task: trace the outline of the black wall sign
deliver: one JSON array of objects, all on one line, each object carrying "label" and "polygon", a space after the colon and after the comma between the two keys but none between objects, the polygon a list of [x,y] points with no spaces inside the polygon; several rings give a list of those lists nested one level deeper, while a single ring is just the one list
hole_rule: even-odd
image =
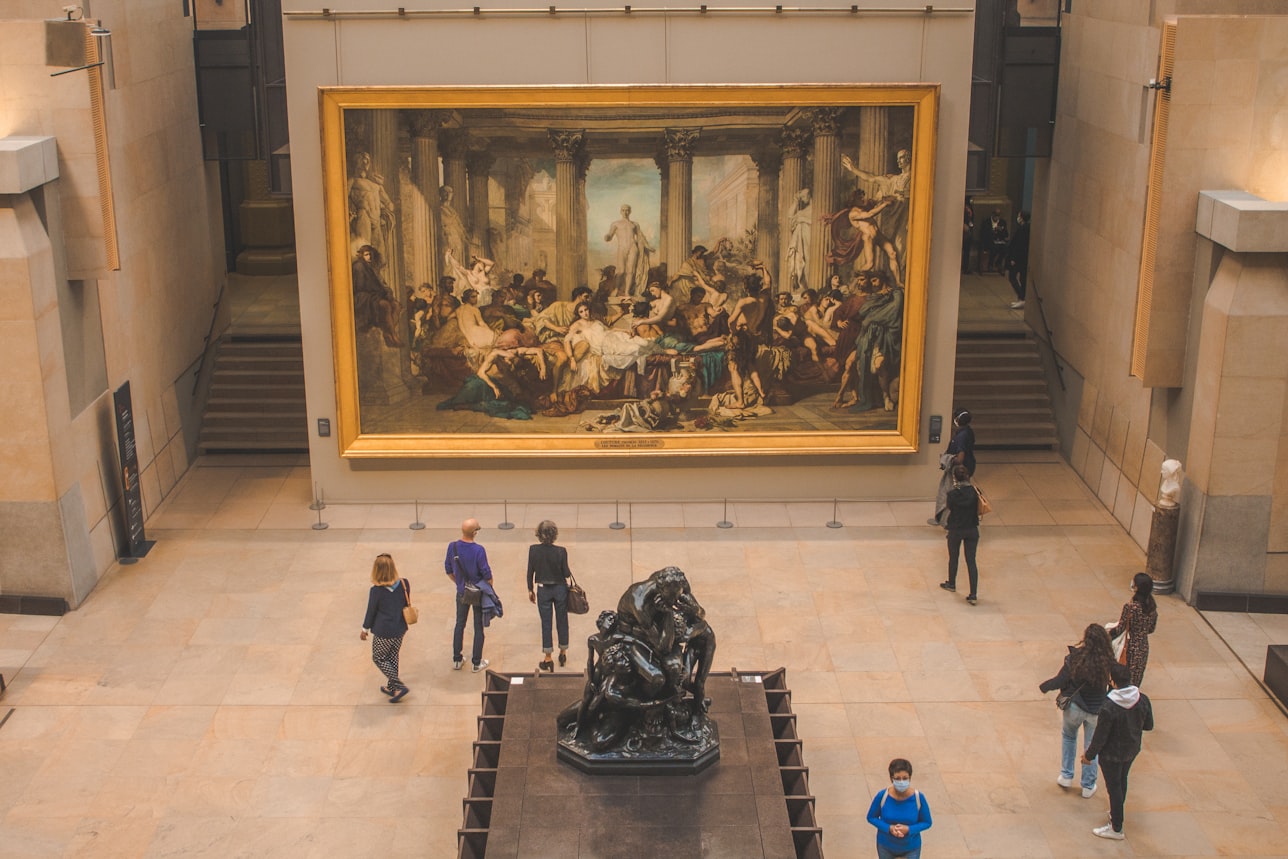
[{"label": "black wall sign", "polygon": [[144,557],[155,543],[145,540],[144,517],[130,388],[128,380],[114,394],[114,406],[122,481],[127,544],[125,558],[134,559]]}]

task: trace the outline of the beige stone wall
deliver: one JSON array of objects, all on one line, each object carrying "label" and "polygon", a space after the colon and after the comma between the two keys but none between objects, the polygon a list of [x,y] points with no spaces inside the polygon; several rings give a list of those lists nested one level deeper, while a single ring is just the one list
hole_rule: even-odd
[{"label": "beige stone wall", "polygon": [[28,501],[51,502],[57,498],[40,356],[41,350],[38,326],[42,317],[47,321],[53,298],[54,259],[52,251],[31,201],[24,196],[8,200],[11,206],[0,208],[0,365],[6,368],[4,385],[0,385],[0,413],[5,414],[5,439],[0,451],[0,502]]},{"label": "beige stone wall", "polygon": [[[193,379],[185,372],[199,356],[223,273],[217,171],[203,162],[198,134],[190,22],[182,17],[181,5],[160,0],[93,3],[93,14],[112,30],[117,88],[104,95],[112,194],[118,227],[120,270],[107,270],[103,248],[104,232],[87,72],[51,77],[44,56],[43,16],[58,12],[47,4],[0,3],[0,14],[36,20],[0,20],[0,135],[49,135],[57,138],[60,178],[34,193],[46,196],[49,280],[5,281],[5,291],[25,291],[36,343],[17,361],[5,361],[6,373],[42,380],[43,404],[29,425],[7,422],[0,434],[0,449],[10,452],[21,434],[43,435],[47,451],[21,463],[22,490],[8,487],[2,501],[21,505],[53,502],[60,506],[69,566],[92,569],[48,569],[15,592],[66,597],[75,605],[118,554],[120,493],[111,392],[126,381],[131,382],[146,512],[155,509],[189,465],[179,403],[192,395]],[[108,384],[100,396],[79,414],[71,414],[53,276],[79,279],[98,289]],[[12,385],[0,385],[0,411],[10,414],[34,402]],[[5,350],[17,348],[5,337]]]},{"label": "beige stone wall", "polygon": [[1141,129],[1141,111],[1146,109],[1141,84],[1154,76],[1160,36],[1143,4],[1084,3],[1064,18],[1058,114],[1053,154],[1035,204],[1034,227],[1038,262],[1032,274],[1061,357],[1084,381],[1070,458],[1076,470],[1143,547],[1147,541],[1151,504],[1164,451],[1148,441],[1151,392],[1129,376],[1137,274],[1139,265],[1149,148]]},{"label": "beige stone wall", "polygon": [[[1288,115],[1288,3],[1174,1],[1156,4],[1083,2],[1065,20],[1060,100],[1055,147],[1035,224],[1039,258],[1034,275],[1060,356],[1083,383],[1070,462],[1142,547],[1146,544],[1161,459],[1180,458],[1202,493],[1238,483],[1237,496],[1253,491],[1242,478],[1255,472],[1265,478],[1256,492],[1268,496],[1271,476],[1285,474],[1284,454],[1271,443],[1211,462],[1214,426],[1204,420],[1219,406],[1204,383],[1198,344],[1215,336],[1202,312],[1211,272],[1222,256],[1194,233],[1199,190],[1242,189],[1272,200],[1288,200],[1288,151],[1283,132]],[[1150,336],[1149,387],[1130,374],[1154,99],[1142,86],[1156,76],[1163,20],[1178,12],[1177,29]],[[1267,544],[1264,530],[1247,531],[1262,557],[1285,549]],[[1288,564],[1271,554],[1269,564],[1284,570],[1277,590],[1288,591]],[[1274,487],[1275,511],[1284,510],[1286,478]],[[1288,362],[1268,365],[1278,381],[1288,378]],[[1280,17],[1219,16],[1213,13],[1278,13]]]},{"label": "beige stone wall", "polygon": [[[922,414],[948,414],[951,408],[959,278],[958,214],[963,194],[973,25],[972,15],[947,13],[902,15],[854,16],[843,6],[838,15],[773,14],[774,3],[759,3],[761,11],[739,15],[563,15],[515,18],[492,12],[478,19],[286,20],[284,27],[302,323],[310,429],[320,417],[337,424],[322,201],[317,87],[324,86],[665,83],[830,83],[934,82],[942,85],[935,170],[934,217]],[[921,450],[916,455],[782,458],[702,457],[629,463],[564,460],[548,463],[479,461],[350,463],[339,456],[334,438],[311,437],[312,475],[330,500],[429,498],[511,499],[824,498],[932,498],[938,478],[934,445]],[[326,3],[336,11],[386,8],[361,0]],[[317,10],[318,4],[288,0],[283,10]],[[532,5],[516,0],[487,7]],[[603,6],[585,0],[568,6]],[[665,3],[632,4],[636,10]]]}]

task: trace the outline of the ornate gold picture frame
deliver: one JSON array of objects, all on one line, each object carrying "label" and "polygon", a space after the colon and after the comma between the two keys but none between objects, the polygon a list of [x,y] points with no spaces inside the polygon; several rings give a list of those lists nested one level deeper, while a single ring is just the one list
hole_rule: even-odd
[{"label": "ornate gold picture frame", "polygon": [[925,337],[938,86],[682,86],[323,88],[320,93],[339,449],[344,457],[654,456],[913,452],[917,449]]}]

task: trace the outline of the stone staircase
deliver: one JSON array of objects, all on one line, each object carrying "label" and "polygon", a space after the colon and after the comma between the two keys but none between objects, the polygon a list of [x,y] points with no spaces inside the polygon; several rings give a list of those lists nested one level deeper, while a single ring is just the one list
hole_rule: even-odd
[{"label": "stone staircase", "polygon": [[308,442],[302,345],[298,334],[261,335],[233,334],[221,338],[216,348],[210,392],[203,420],[199,446],[203,454],[236,453],[308,453]]},{"label": "stone staircase", "polygon": [[954,413],[961,408],[970,409],[979,449],[1058,449],[1058,439],[1051,400],[1037,342],[1031,336],[974,334],[958,337],[955,380]]}]

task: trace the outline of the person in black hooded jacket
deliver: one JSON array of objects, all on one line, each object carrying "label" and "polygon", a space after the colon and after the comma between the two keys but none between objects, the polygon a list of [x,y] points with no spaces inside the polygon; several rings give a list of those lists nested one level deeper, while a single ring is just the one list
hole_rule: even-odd
[{"label": "person in black hooded jacket", "polygon": [[1110,802],[1110,823],[1092,830],[1096,836],[1122,841],[1125,837],[1122,831],[1129,770],[1141,749],[1142,732],[1153,730],[1154,724],[1151,701],[1130,682],[1130,672],[1126,667],[1115,663],[1111,667],[1112,688],[1101,711],[1091,743],[1085,751],[1082,760],[1084,764],[1098,756]]}]

